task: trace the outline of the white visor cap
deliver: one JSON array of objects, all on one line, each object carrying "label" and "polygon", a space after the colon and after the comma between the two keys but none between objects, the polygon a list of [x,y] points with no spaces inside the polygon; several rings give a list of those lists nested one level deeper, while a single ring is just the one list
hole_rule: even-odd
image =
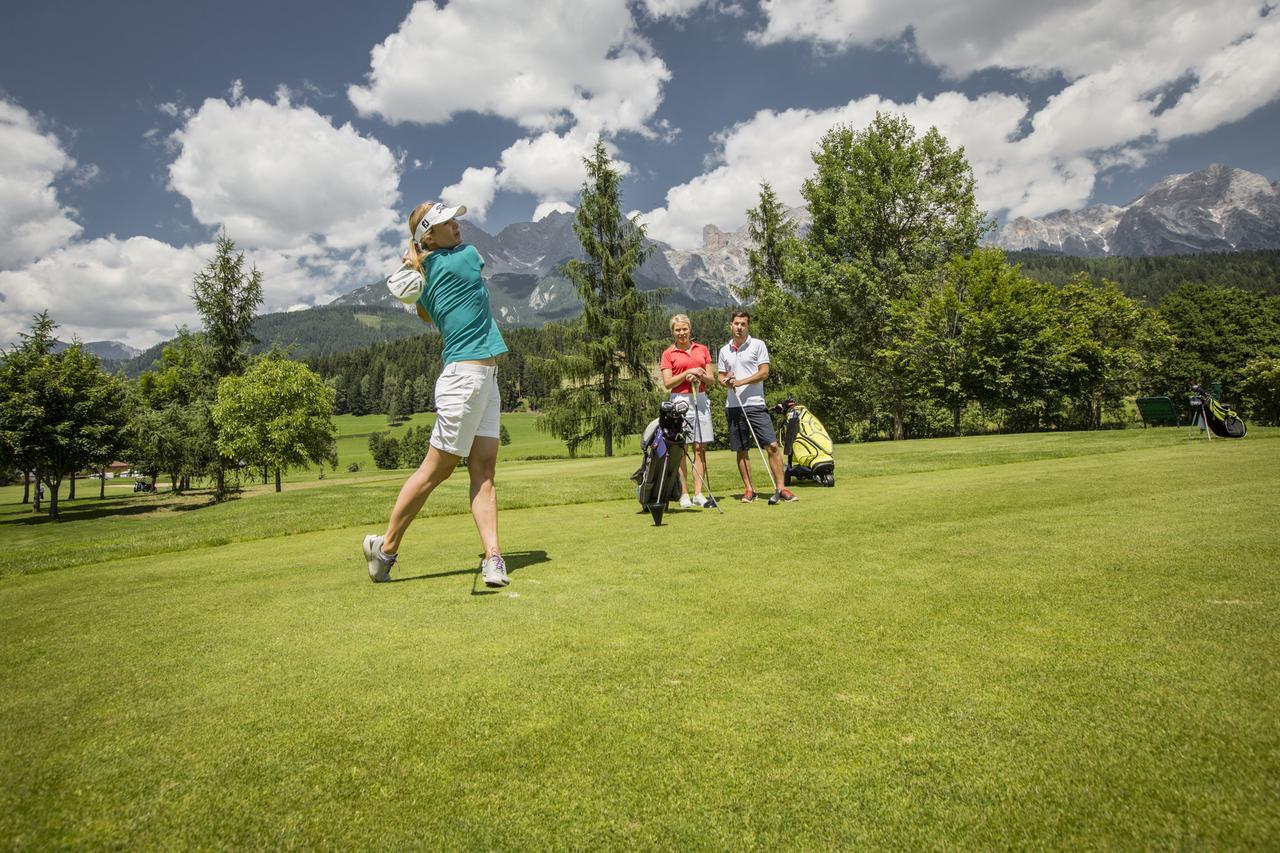
[{"label": "white visor cap", "polygon": [[415,230],[414,237],[415,242],[421,242],[429,229],[435,225],[443,223],[466,214],[467,208],[461,205],[454,207],[449,207],[440,202],[431,206],[421,220]]}]

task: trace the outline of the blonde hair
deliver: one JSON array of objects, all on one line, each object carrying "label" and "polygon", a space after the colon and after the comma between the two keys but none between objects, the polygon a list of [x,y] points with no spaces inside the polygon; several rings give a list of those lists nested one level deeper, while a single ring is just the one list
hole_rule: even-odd
[{"label": "blonde hair", "polygon": [[417,243],[414,239],[417,227],[426,213],[434,204],[434,202],[429,201],[421,204],[414,208],[409,217],[408,221],[408,225],[411,241]]},{"label": "blonde hair", "polygon": [[669,325],[669,329],[673,330],[675,325],[679,322],[682,322],[691,327],[691,322],[688,316],[682,313],[677,313],[670,318]]}]

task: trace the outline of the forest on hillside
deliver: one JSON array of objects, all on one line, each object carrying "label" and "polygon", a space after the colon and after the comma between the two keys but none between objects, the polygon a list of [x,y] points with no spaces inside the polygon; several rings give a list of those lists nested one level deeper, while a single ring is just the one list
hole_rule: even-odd
[{"label": "forest on hillside", "polygon": [[1184,284],[1192,283],[1218,287],[1228,287],[1280,296],[1280,250],[1268,250],[1169,256],[1118,257],[1078,257],[1028,251],[1006,252],[1007,261],[1016,265],[1029,277],[1046,283],[1062,286],[1083,272],[1097,285],[1105,279],[1114,282],[1124,294],[1151,306],[1157,306],[1166,295]]}]

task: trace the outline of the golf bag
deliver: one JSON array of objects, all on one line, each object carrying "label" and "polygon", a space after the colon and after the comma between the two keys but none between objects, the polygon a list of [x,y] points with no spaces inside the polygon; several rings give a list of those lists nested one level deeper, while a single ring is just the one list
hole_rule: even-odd
[{"label": "golf bag", "polygon": [[1191,401],[1192,406],[1199,409],[1199,417],[1213,434],[1225,438],[1242,438],[1246,433],[1247,427],[1234,410],[1216,400],[1199,385],[1192,385],[1193,396]]},{"label": "golf bag", "polygon": [[631,478],[636,484],[636,494],[641,507],[652,515],[655,525],[659,525],[670,501],[677,500],[680,494],[679,468],[685,445],[685,415],[689,406],[682,400],[662,402],[659,417],[651,422],[642,435],[643,462]]},{"label": "golf bag", "polygon": [[829,487],[835,484],[834,470],[833,443],[823,424],[805,407],[796,403],[789,394],[786,400],[772,407],[771,411],[782,415],[782,427],[779,432],[787,462],[784,469],[784,486],[790,486],[793,480],[811,480]]}]

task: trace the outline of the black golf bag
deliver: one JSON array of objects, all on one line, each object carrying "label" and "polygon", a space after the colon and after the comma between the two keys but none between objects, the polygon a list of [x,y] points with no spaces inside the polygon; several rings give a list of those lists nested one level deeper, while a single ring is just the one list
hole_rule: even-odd
[{"label": "black golf bag", "polygon": [[651,422],[642,435],[643,462],[631,479],[637,484],[636,494],[641,507],[652,515],[655,525],[659,525],[670,501],[677,500],[681,492],[679,477],[680,461],[684,453],[685,437],[685,415],[689,406],[682,400],[662,402],[659,417]]},{"label": "black golf bag", "polygon": [[1198,418],[1215,435],[1226,438],[1239,438],[1245,436],[1247,429],[1245,423],[1239,417],[1236,412],[1227,405],[1213,399],[1212,395],[1199,385],[1192,385],[1193,396],[1191,402],[1193,408],[1199,409],[1199,416],[1193,415],[1193,424]]},{"label": "black golf bag", "polygon": [[785,401],[771,407],[771,412],[782,415],[782,424],[778,432],[782,439],[782,448],[787,460],[784,470],[784,486],[790,486],[793,480],[811,480],[824,486],[835,486],[833,443],[823,424],[805,407],[796,403],[789,394]]}]

